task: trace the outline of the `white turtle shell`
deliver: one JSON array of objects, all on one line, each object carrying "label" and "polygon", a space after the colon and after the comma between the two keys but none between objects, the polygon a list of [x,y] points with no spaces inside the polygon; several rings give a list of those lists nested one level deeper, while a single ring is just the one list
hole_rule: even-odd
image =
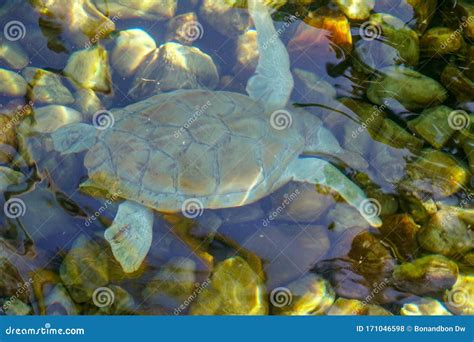
[{"label": "white turtle shell", "polygon": [[305,142],[297,127],[281,130],[275,129],[270,123],[270,115],[264,112],[263,107],[247,96],[235,93],[198,90],[190,90],[158,95],[113,112],[115,120],[114,126],[101,132],[96,143],[86,154],[85,165],[88,169],[89,177],[94,186],[110,191],[119,192],[121,197],[135,201],[160,211],[171,212],[180,211],[186,198],[199,200],[205,208],[220,208],[238,206],[256,201],[274,190],[290,162],[298,157],[303,150]]}]

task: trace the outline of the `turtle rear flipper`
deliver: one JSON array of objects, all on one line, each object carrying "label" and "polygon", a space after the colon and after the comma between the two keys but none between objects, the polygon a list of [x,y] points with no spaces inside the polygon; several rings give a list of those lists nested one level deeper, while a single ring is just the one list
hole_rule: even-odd
[{"label": "turtle rear flipper", "polygon": [[149,209],[137,203],[130,201],[125,201],[120,205],[116,216],[111,226],[105,231],[104,236],[110,245],[114,256],[121,265],[125,273],[132,273],[138,270],[146,257],[151,246],[152,240],[153,216],[153,212]]}]

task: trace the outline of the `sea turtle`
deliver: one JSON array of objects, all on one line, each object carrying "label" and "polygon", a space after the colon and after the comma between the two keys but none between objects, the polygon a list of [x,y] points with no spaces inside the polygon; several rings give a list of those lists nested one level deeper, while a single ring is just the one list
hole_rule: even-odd
[{"label": "sea turtle", "polygon": [[325,154],[356,168],[363,168],[367,166],[361,157],[342,149],[333,135],[325,128],[317,117],[301,109],[285,108],[293,87],[288,53],[279,38],[267,9],[256,0],[250,0],[249,9],[257,30],[260,55],[256,75],[250,79],[247,88],[248,95],[219,91],[197,90],[183,90],[157,95],[123,108],[110,111],[116,123],[106,130],[82,123],[65,126],[51,135],[55,149],[63,153],[74,153],[87,150],[85,165],[88,171],[87,185],[118,194],[126,201],[121,204],[113,224],[105,231],[105,237],[111,245],[113,253],[127,273],[137,270],[148,253],[152,241],[153,210],[161,212],[181,212],[189,202],[203,208],[221,208],[241,206],[258,200],[291,181],[326,185],[337,191],[348,203],[357,208],[372,226],[380,226],[381,222],[377,216],[366,214],[363,209],[366,198],[364,192],[327,161],[314,156]]}]

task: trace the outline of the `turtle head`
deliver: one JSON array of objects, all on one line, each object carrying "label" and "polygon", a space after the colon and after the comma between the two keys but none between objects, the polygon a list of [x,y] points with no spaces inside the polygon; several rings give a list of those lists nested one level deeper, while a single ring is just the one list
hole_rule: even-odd
[{"label": "turtle head", "polygon": [[77,153],[90,149],[96,142],[98,131],[94,126],[82,123],[75,123],[62,127],[51,134],[51,136],[53,143],[54,149],[62,154]]}]

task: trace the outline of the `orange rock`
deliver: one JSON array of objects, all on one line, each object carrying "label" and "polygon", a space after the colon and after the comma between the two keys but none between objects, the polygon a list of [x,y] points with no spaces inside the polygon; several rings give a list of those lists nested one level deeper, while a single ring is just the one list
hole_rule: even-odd
[{"label": "orange rock", "polygon": [[328,36],[333,43],[334,43],[349,52],[352,48],[352,38],[350,28],[350,24],[347,18],[342,12],[333,10],[326,8],[322,8],[310,13],[305,20],[307,24],[313,27],[321,29],[328,32]]}]

